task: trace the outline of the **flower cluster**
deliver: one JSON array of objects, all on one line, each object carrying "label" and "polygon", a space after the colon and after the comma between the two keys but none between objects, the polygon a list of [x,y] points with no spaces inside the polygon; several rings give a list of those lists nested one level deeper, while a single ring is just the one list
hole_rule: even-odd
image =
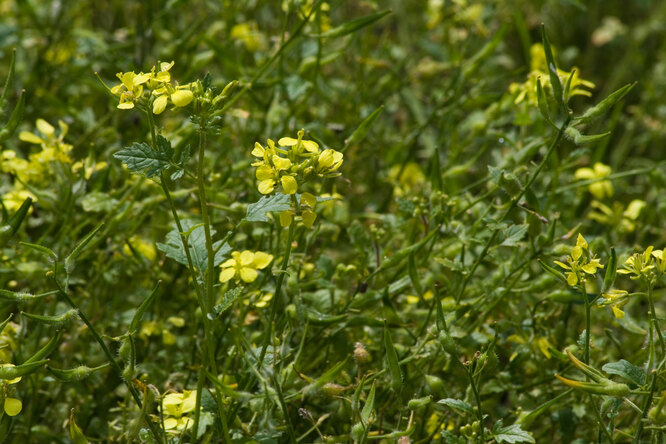
[{"label": "flower cluster", "polygon": [[[340,177],[339,169],[343,161],[343,154],[333,149],[320,150],[319,146],[315,141],[303,139],[304,130],[299,130],[296,139],[289,137],[284,137],[278,140],[277,144],[272,140],[268,138],[266,147],[256,142],[251,154],[259,159],[251,164],[256,168],[256,177],[258,181],[258,191],[263,194],[272,194],[279,186],[283,194],[294,195],[298,192],[300,186],[313,177],[326,178]],[[300,196],[300,203],[281,213],[280,222],[285,228],[291,224],[295,215],[300,215],[303,222],[308,228],[312,226],[316,218],[314,208],[317,202],[317,196],[306,192]]]},{"label": "flower cluster", "polygon": [[117,77],[122,82],[110,89],[111,93],[119,97],[118,109],[132,109],[144,96],[144,89],[149,92],[148,98],[152,98],[152,110],[154,114],[161,114],[170,102],[176,108],[182,108],[191,103],[194,98],[192,84],[178,85],[177,82],[173,82],[169,71],[174,65],[173,61],[169,63],[163,62],[159,63],[159,67],[153,66],[149,73],[138,73],[132,72],[118,73]]},{"label": "flower cluster", "polygon": [[162,400],[162,410],[164,417],[164,430],[171,432],[179,432],[187,429],[193,425],[194,421],[187,415],[195,410],[197,390],[190,391],[185,390],[181,393],[171,393],[166,395]]},{"label": "flower cluster", "polygon": [[[36,202],[37,198],[30,190],[42,186],[49,186],[52,182],[53,164],[65,165],[67,170],[71,169],[76,174],[83,166],[83,162],[74,163],[69,155],[73,147],[64,141],[69,129],[68,125],[62,121],[58,121],[58,130],[44,119],[37,119],[35,123],[37,133],[23,131],[19,133],[19,139],[24,142],[38,145],[41,149],[30,154],[27,159],[20,157],[16,151],[10,150],[4,150],[0,159],[0,171],[13,175],[16,179],[12,190],[1,195],[5,206],[8,210],[16,210],[28,196]],[[105,167],[107,163],[101,162],[85,170],[87,179],[92,172]]]},{"label": "flower cluster", "polygon": [[630,279],[646,278],[644,279],[652,280],[666,272],[666,260],[663,254],[663,250],[654,250],[654,246],[650,246],[642,253],[636,253],[630,256],[625,262],[622,268],[618,269],[618,273],[630,275]]},{"label": "flower cluster", "polygon": [[608,180],[603,179],[611,174],[611,167],[599,162],[595,162],[592,168],[580,168],[575,171],[574,176],[576,180],[597,180],[597,181],[589,185],[589,192],[597,199],[602,199],[605,197],[610,197],[613,195],[614,191],[612,183]]},{"label": "flower cluster", "polygon": [[568,271],[566,273],[567,283],[573,287],[580,283],[582,285],[585,281],[585,274],[593,275],[597,273],[597,269],[603,268],[599,259],[595,257],[589,250],[588,245],[584,237],[579,232],[577,239],[576,246],[572,248],[571,254],[567,258],[567,265],[559,261],[553,261],[559,266]]},{"label": "flower cluster", "polygon": [[[540,81],[544,90],[552,90],[544,50],[542,45],[538,43],[532,45],[530,49],[531,63],[531,70],[525,83],[512,83],[509,87],[509,92],[515,95],[514,103],[517,105],[524,102],[533,107],[538,107],[537,88],[537,81]],[[595,87],[594,83],[588,81],[581,78],[578,74],[578,70],[573,67],[572,72],[568,72],[558,69],[558,75],[562,84],[566,84],[571,75],[571,80],[568,92],[569,97],[565,97],[565,102],[571,97],[576,95],[591,96],[591,93],[587,90]]]},{"label": "flower cluster", "polygon": [[232,258],[221,264],[222,271],[220,275],[220,282],[224,283],[234,278],[247,283],[253,282],[258,276],[258,270],[266,268],[270,264],[273,259],[273,255],[258,251],[254,252],[247,250],[241,252],[235,251],[231,252]]}]

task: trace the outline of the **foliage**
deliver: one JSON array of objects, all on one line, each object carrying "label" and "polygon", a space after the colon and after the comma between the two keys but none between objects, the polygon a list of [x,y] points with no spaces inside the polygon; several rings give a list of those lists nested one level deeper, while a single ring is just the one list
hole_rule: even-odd
[{"label": "foliage", "polygon": [[664,339],[666,164],[661,147],[666,143],[666,40],[663,35],[666,7],[658,2],[459,1],[286,1],[52,2],[0,0],[0,79],[4,79],[0,109],[0,441],[9,443],[96,442],[196,443],[201,442],[506,442],[663,442],[666,422],[666,343]]}]

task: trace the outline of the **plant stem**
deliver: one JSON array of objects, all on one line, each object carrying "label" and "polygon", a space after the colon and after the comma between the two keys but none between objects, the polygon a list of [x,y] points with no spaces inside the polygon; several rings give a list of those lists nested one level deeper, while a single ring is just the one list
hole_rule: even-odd
[{"label": "plant stem", "polygon": [[584,348],[583,361],[585,364],[589,364],[590,344],[591,335],[590,331],[591,325],[591,305],[585,289],[584,285],[581,285],[581,293],[583,297],[585,304],[585,320],[586,324],[585,337],[585,344]]},{"label": "plant stem", "polygon": [[280,271],[277,279],[275,292],[273,300],[272,300],[270,316],[261,351],[258,362],[258,369],[261,369],[269,343],[270,344],[274,329],[275,318],[277,311],[277,307],[281,297],[281,291],[285,275],[287,274],[287,268],[289,263],[295,231],[295,220],[292,220],[289,228],[286,247]]},{"label": "plant stem", "polygon": [[662,360],[666,353],[666,346],[656,313],[654,302],[653,289],[653,282],[648,279],[647,282],[647,289],[648,299],[650,307],[650,311],[651,323],[655,330],[660,344],[661,356]]},{"label": "plant stem", "polygon": [[[87,317],[69,295],[61,285],[57,278],[57,276],[54,272],[53,278],[59,293],[70,306],[77,311],[79,317],[85,324],[100,346],[110,365],[117,374],[123,381],[127,387],[139,409],[142,409],[142,402],[138,391],[134,385],[129,381],[125,380],[122,374],[122,370],[101,337]],[[158,443],[164,442],[160,433],[155,424],[150,419],[146,412],[144,418],[153,436]],[[58,268],[56,263],[54,269]]]},{"label": "plant stem", "polygon": [[466,367],[466,368],[472,389],[476,401],[478,413],[477,414],[479,422],[480,439],[479,443],[485,443],[484,430],[484,425],[482,409],[480,396],[475,383],[471,366]]},{"label": "plant stem", "polygon": [[[558,146],[572,118],[572,114],[570,112],[566,118],[549,147],[544,157],[526,183],[521,189],[518,195],[513,198],[509,206],[504,212],[499,219],[500,222],[504,220],[518,204],[519,202],[534,182],[545,165],[554,149]],[[491,247],[499,233],[500,229],[498,228],[493,231],[491,236],[487,241],[482,251],[479,255],[466,276],[464,278],[456,294],[455,300],[458,302],[464,293],[467,285],[474,274],[480,263],[485,257],[490,247]]]}]

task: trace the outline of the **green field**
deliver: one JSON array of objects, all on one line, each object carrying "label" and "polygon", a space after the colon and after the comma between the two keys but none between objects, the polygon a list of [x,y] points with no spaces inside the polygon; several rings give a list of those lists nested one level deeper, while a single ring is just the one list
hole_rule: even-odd
[{"label": "green field", "polygon": [[647,0],[504,0],[350,1],[294,0],[0,1],[0,443],[450,443],[663,443],[666,439],[666,255],[666,3]]}]

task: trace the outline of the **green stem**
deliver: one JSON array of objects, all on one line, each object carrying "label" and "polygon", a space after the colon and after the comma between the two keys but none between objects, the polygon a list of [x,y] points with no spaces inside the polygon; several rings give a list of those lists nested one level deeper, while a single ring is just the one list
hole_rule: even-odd
[{"label": "green stem", "polygon": [[478,413],[477,414],[479,422],[480,439],[479,443],[485,443],[485,439],[484,434],[485,434],[484,427],[484,423],[481,402],[480,396],[475,383],[471,366],[466,368],[472,389],[476,401]]},{"label": "green stem", "polygon": [[657,371],[653,370],[652,373],[652,379],[648,396],[645,399],[645,401],[642,407],[642,414],[637,427],[636,433],[632,442],[634,444],[639,444],[644,424],[644,421],[647,417],[650,405],[652,401],[656,387],[657,377]]},{"label": "green stem", "polygon": [[584,286],[581,285],[581,293],[583,297],[585,304],[585,320],[586,324],[585,337],[585,344],[584,348],[583,361],[585,364],[589,364],[590,343],[591,335],[590,331],[591,325],[591,305]]},{"label": "green stem", "polygon": [[[653,283],[650,279],[647,282],[647,289],[648,299],[650,307],[650,311],[651,323],[655,330],[660,344],[661,356],[662,360],[666,353],[666,346],[660,326],[656,313],[654,302],[653,289]],[[657,359],[654,360],[656,363]]]},{"label": "green stem", "polygon": [[[138,390],[131,382],[124,379],[122,374],[122,370],[99,334],[86,316],[61,285],[57,278],[57,276],[54,272],[53,278],[59,293],[70,306],[77,311],[80,318],[88,328],[91,333],[100,346],[110,365],[117,374],[123,381],[127,387],[139,409],[142,409],[142,402]],[[144,418],[153,436],[158,443],[163,443],[161,434],[154,423],[150,419],[149,415],[145,411]]]},{"label": "green stem", "polygon": [[[558,146],[572,117],[570,112],[552,142],[548,148],[544,157],[517,196],[513,198],[509,206],[500,217],[499,222],[504,221],[511,212],[518,204],[527,191],[534,182],[545,165],[554,149]],[[485,258],[488,251],[494,242],[499,233],[500,228],[494,230],[491,236],[487,241],[482,251],[473,264],[467,275],[463,279],[456,296],[455,300],[459,301],[464,293],[467,285],[481,262]]]},{"label": "green stem", "polygon": [[289,227],[286,248],[278,277],[277,278],[275,293],[272,301],[269,321],[265,335],[258,363],[258,369],[261,369],[267,349],[273,335],[275,319],[276,317],[278,305],[281,298],[281,291],[285,276],[287,273],[287,268],[289,263],[295,231],[295,220],[292,221]]}]

